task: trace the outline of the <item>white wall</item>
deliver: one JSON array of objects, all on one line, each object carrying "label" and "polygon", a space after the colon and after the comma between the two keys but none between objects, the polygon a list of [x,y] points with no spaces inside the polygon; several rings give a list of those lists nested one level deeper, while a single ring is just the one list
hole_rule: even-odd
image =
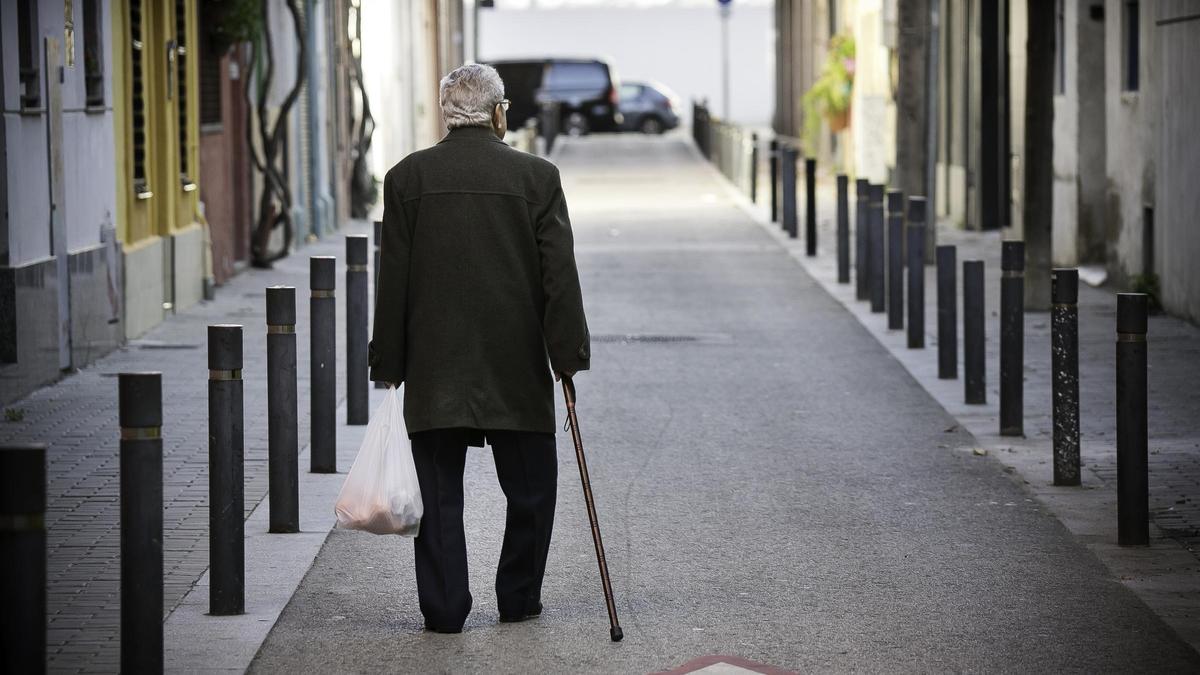
[{"label": "white wall", "polygon": [[[83,56],[84,35],[82,3],[75,2],[75,68],[65,67],[67,60],[64,52],[64,80],[62,85],[65,212],[68,250],[74,251],[99,244],[101,226],[112,226],[115,215],[115,176],[111,100],[112,46],[110,5],[106,0],[101,8],[106,80],[106,103],[103,110],[84,110],[85,92]],[[4,74],[3,109],[7,156],[3,172],[8,188],[10,265],[18,266],[50,256],[50,202],[45,112],[45,75],[42,71],[42,113],[21,113],[19,103],[17,3],[4,2],[0,4],[0,28],[3,32],[3,62]],[[38,28],[41,36],[64,40],[63,0],[44,0],[38,4]],[[43,46],[39,39],[39,64],[44,72]]]},{"label": "white wall", "polygon": [[436,96],[438,83],[433,78],[436,54],[430,39],[429,27],[433,18],[426,3],[414,1],[398,3],[393,0],[363,0],[362,58],[364,83],[376,123],[369,162],[372,173],[381,180],[388,170],[410,152],[435,143],[440,138],[440,113]]},{"label": "white wall", "polygon": [[[1200,62],[1200,22],[1180,21],[1158,27],[1160,53],[1152,61],[1162,73],[1162,91],[1171,93],[1161,106],[1159,156],[1161,167],[1158,184],[1155,233],[1156,259],[1164,305],[1170,310],[1200,323],[1200,228],[1196,220],[1200,209],[1200,107],[1200,89],[1196,83],[1196,64]],[[1161,20],[1186,16],[1195,10],[1194,0],[1166,0],[1158,4],[1156,19]]]},{"label": "white wall", "polygon": [[[708,98],[712,110],[719,115],[722,109],[720,21],[716,2],[653,7],[619,4],[604,8],[580,6],[482,9],[480,13],[480,61],[520,57],[563,56],[596,56],[610,59],[622,80],[658,80],[685,99],[685,114],[690,114],[689,98]],[[742,5],[735,2],[730,19],[730,116],[736,122],[751,125],[770,125],[773,108],[774,37],[773,12],[769,4]]]},{"label": "white wall", "polygon": [[1105,7],[1106,53],[1106,99],[1108,195],[1108,211],[1110,248],[1115,237],[1115,258],[1109,260],[1110,269],[1120,281],[1143,272],[1142,218],[1144,205],[1154,203],[1159,113],[1157,75],[1155,54],[1156,40],[1155,13],[1153,3],[1140,3],[1140,57],[1139,91],[1133,92],[1122,91],[1122,52],[1123,4],[1120,0],[1108,0]]}]

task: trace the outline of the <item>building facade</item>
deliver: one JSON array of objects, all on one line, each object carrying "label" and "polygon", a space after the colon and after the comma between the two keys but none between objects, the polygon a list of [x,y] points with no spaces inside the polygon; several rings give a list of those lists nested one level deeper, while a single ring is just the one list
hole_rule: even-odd
[{"label": "building facade", "polygon": [[59,373],[83,366],[123,342],[127,328],[122,280],[123,256],[119,240],[122,223],[114,173],[117,140],[113,129],[120,90],[113,86],[112,74],[119,65],[113,57],[114,31],[109,18],[113,0],[19,0],[0,3],[0,86],[3,110],[0,144],[4,177],[0,191],[0,392],[4,401],[57,377]]},{"label": "building facade", "polygon": [[[262,63],[252,62],[252,41],[229,43],[220,27],[223,3],[212,0],[13,0],[0,3],[0,157],[5,179],[0,182],[0,404],[11,402],[139,336],[169,316],[209,297],[250,260],[264,182],[253,157],[261,148],[256,101],[263,92],[267,122],[274,122],[300,71],[303,75],[299,96],[283,124],[278,166],[291,194],[292,237],[284,255],[314,238],[335,235],[349,217],[354,199],[363,214],[374,182],[402,155],[435,142],[443,132],[436,96],[439,75],[464,62],[464,0],[416,0],[399,4],[380,0],[297,0],[298,31],[285,0],[267,0],[267,27],[271,31],[275,75],[267,85]],[[386,126],[374,144],[371,127]],[[283,236],[276,230],[269,237],[278,248]]]},{"label": "building facade", "polygon": [[1026,61],[1027,0],[777,0],[778,69],[776,132],[794,136],[801,123],[800,88],[813,80],[823,58],[812,51],[838,31],[856,39],[857,57],[850,128],[837,134],[827,134],[818,149],[824,164],[873,181],[893,181],[896,169],[897,97],[903,86],[897,68],[906,33],[896,25],[907,3],[919,4],[937,18],[935,34],[932,16],[923,29],[936,48],[933,65],[936,142],[932,181],[937,217],[959,227],[982,230],[1003,229],[1007,238],[1024,238],[1025,90],[1028,67],[1054,69],[1053,133],[1052,261],[1061,266],[1092,265],[1116,287],[1154,292],[1168,311],[1200,322],[1200,274],[1193,262],[1200,254],[1200,228],[1194,226],[1200,153],[1200,86],[1190,72],[1200,60],[1200,19],[1191,0],[1045,0],[1055,3],[1055,53],[1053,62],[1030,64]]}]

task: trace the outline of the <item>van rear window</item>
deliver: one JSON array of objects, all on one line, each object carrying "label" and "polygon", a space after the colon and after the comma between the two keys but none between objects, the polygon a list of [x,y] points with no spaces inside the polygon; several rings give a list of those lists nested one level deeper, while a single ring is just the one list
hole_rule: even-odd
[{"label": "van rear window", "polygon": [[549,89],[586,89],[603,90],[609,88],[609,77],[606,67],[599,63],[560,63],[552,63],[546,75],[545,87]]}]

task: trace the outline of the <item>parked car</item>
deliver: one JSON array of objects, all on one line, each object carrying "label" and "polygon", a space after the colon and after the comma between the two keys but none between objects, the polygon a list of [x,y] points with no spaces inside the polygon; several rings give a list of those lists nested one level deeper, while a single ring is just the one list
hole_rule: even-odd
[{"label": "parked car", "polygon": [[536,118],[541,103],[548,101],[558,102],[561,107],[560,129],[564,134],[581,135],[594,131],[618,131],[622,120],[618,105],[618,79],[612,66],[601,59],[574,59],[551,58],[545,59],[503,60],[491,62],[505,83],[506,96],[511,101],[508,113],[509,128],[520,128],[529,118]]},{"label": "parked car", "polygon": [[681,104],[679,97],[663,85],[656,83],[627,82],[622,84],[619,93],[619,108],[623,118],[621,131],[638,131],[649,134],[659,134],[678,126],[680,122],[678,111]]}]

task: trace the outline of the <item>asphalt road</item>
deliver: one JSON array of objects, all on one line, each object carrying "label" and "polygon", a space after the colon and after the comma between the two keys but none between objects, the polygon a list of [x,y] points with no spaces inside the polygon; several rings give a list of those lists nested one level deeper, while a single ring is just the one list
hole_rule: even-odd
[{"label": "asphalt road", "polygon": [[890,355],[736,206],[682,138],[608,137],[570,143],[559,157],[575,229],[593,344],[592,371],[578,377],[579,412],[625,640],[612,644],[570,439],[561,433],[559,507],[544,589],[545,614],[532,622],[499,625],[492,586],[505,509],[488,452],[472,452],[467,463],[467,532],[475,606],[462,635],[424,634],[416,600],[411,541],[335,530],[251,667],[260,672],[643,672],[665,670],[706,654],[729,654],[792,670],[927,671],[1064,671],[1197,670],[1200,659],[992,459],[971,453],[972,441]]}]

